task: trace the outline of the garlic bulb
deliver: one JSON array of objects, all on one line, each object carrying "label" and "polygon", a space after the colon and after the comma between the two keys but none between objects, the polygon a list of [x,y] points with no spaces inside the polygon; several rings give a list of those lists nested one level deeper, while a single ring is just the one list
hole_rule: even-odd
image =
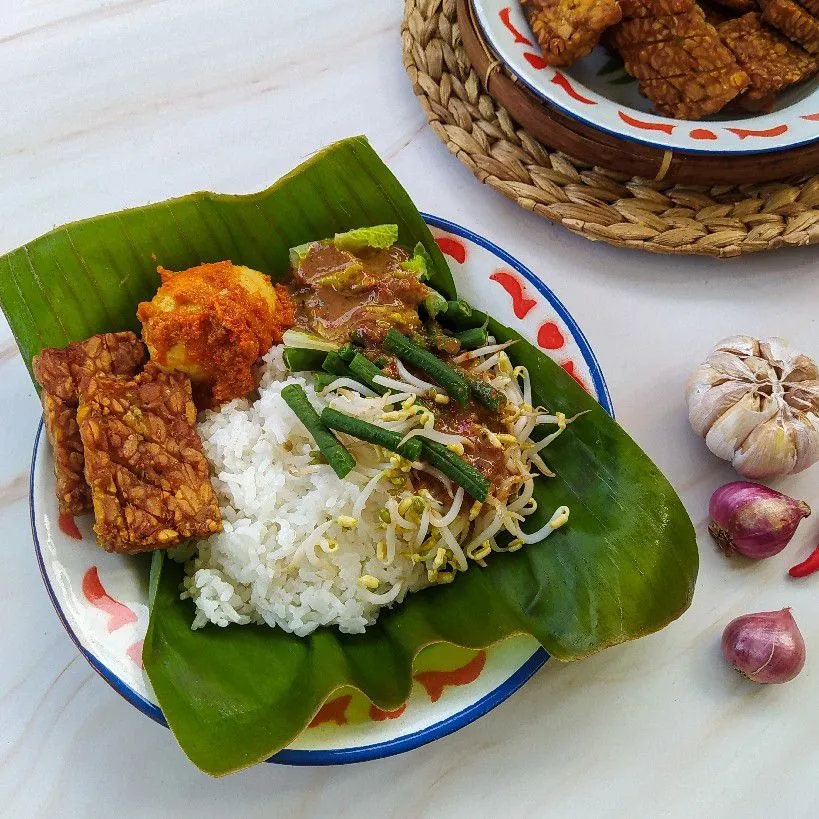
[{"label": "garlic bulb", "polygon": [[819,457],[819,369],[811,358],[795,350],[784,340],[777,338],[758,340],[746,335],[736,335],[720,341],[703,364],[696,369],[688,381],[687,398],[690,422],[695,432],[705,438],[706,445],[717,456],[730,461],[737,471],[746,477],[760,479],[798,472],[812,465]]}]

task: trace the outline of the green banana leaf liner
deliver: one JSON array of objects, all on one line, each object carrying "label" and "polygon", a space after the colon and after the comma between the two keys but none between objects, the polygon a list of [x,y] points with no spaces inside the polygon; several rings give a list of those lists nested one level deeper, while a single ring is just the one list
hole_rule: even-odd
[{"label": "green banana leaf liner", "polygon": [[[677,495],[652,461],[574,380],[539,350],[521,340],[509,350],[514,361],[530,369],[534,402],[570,415],[586,411],[549,449],[550,462],[558,477],[536,481],[537,512],[527,524],[534,531],[559,504],[571,507],[571,520],[546,542],[494,557],[485,570],[475,565],[449,586],[432,588],[411,596],[395,610],[385,610],[365,635],[349,636],[327,627],[301,639],[277,629],[251,626],[192,630],[193,605],[178,598],[182,567],[159,556],[153,561],[150,586],[151,615],[143,653],[144,666],[168,723],[186,755],[204,771],[219,776],[264,760],[293,740],[338,687],[357,687],[380,708],[394,710],[409,697],[414,657],[426,646],[440,641],[480,649],[519,632],[533,635],[553,657],[566,662],[655,631],[681,615],[690,604],[699,563],[693,527]],[[151,298],[159,283],[156,264],[175,270],[225,258],[281,278],[288,273],[288,248],[360,226],[397,222],[401,244],[409,248],[422,241],[433,261],[431,285],[451,298],[456,295],[451,274],[426,224],[404,190],[362,136],[330,145],[264,192],[246,197],[203,193],[77,223],[56,230],[0,258],[0,301],[28,367],[38,351],[106,331],[139,328],[134,312],[139,301]],[[511,329],[489,322],[497,339],[520,338]]]}]

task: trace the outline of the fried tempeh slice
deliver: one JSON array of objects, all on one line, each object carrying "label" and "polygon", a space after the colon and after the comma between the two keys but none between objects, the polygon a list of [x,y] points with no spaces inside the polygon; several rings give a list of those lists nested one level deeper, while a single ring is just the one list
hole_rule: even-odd
[{"label": "fried tempeh slice", "polygon": [[735,59],[731,51],[715,37],[708,34],[706,36],[690,37],[685,39],[675,38],[669,41],[628,48],[621,51],[626,70],[639,81],[661,79],[708,72],[734,65]]},{"label": "fried tempeh slice", "polygon": [[648,45],[696,35],[704,21],[703,11],[698,6],[680,14],[633,18],[622,22],[607,33],[608,41],[618,52],[633,46]]},{"label": "fried tempeh slice", "polygon": [[798,43],[806,50],[812,54],[819,55],[819,19],[791,0],[760,0],[763,21],[774,27],[787,37]]},{"label": "fried tempeh slice", "polygon": [[546,64],[563,66],[569,65],[590,53],[597,44],[603,32],[621,19],[620,6],[616,0],[521,0],[521,4],[542,51]]},{"label": "fried tempeh slice", "polygon": [[181,373],[166,373],[150,362],[141,374],[132,379],[97,376],[88,380],[81,391],[77,417],[85,453],[85,472],[91,491],[96,519],[95,530],[101,545],[108,551],[130,554],[173,546],[189,538],[203,538],[221,530],[221,517],[199,436],[195,428],[196,412],[192,399],[190,379]]},{"label": "fried tempeh slice", "polygon": [[655,18],[668,15],[677,15],[689,12],[696,7],[695,0],[620,0],[623,21],[635,18]]},{"label": "fried tempeh slice", "polygon": [[750,78],[750,85],[740,103],[755,110],[761,110],[772,103],[777,93],[784,89],[807,79],[819,70],[819,58],[815,57],[768,26],[764,25],[760,13],[750,13],[717,26],[718,32],[723,41],[736,57],[737,61]]},{"label": "fried tempeh slice", "polygon": [[88,379],[99,373],[132,377],[146,361],[145,348],[133,332],[119,332],[96,335],[83,341],[73,343],[64,348],[47,348],[34,358],[32,364],[34,375],[41,387],[46,433],[53,449],[57,496],[60,514],[77,515],[92,509],[90,490],[84,476],[84,464],[83,449],[76,417],[80,386]]},{"label": "fried tempeh slice", "polygon": [[799,5],[816,17],[819,17],[819,0],[797,0],[798,4]]},{"label": "fried tempeh slice", "polygon": [[643,94],[653,101],[658,110],[665,115],[680,119],[696,120],[718,111],[747,88],[749,81],[748,75],[735,64],[710,72],[641,82],[640,89]]}]

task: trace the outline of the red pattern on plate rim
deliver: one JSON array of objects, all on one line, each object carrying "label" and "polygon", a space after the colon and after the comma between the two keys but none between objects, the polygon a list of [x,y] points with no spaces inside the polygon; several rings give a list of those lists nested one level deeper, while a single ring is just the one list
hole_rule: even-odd
[{"label": "red pattern on plate rim", "polygon": [[642,130],[655,131],[661,131],[671,136],[676,126],[669,123],[663,123],[649,122],[637,119],[627,114],[623,110],[618,110],[618,115],[623,122],[631,126]]},{"label": "red pattern on plate rim", "polygon": [[142,639],[132,644],[126,649],[126,653],[131,660],[141,669],[143,666],[142,655],[144,643]]},{"label": "red pattern on plate rim", "polygon": [[699,140],[707,139],[708,140],[718,139],[718,136],[713,131],[703,128],[695,128],[689,134],[691,138]]},{"label": "red pattern on plate rim", "polygon": [[819,121],[819,113],[815,113],[815,114],[806,115],[802,115],[800,118],[807,121]]},{"label": "red pattern on plate rim", "polygon": [[546,321],[539,327],[537,338],[539,346],[544,349],[551,350],[556,350],[562,348],[565,343],[565,338],[557,324],[552,321]]},{"label": "red pattern on plate rim", "polygon": [[530,65],[537,70],[542,70],[546,68],[547,64],[544,58],[540,55],[529,52],[524,52],[523,56]]},{"label": "red pattern on plate rim", "polygon": [[571,359],[561,364],[562,368],[582,387],[588,392],[589,390],[584,381],[576,371],[575,364]]},{"label": "red pattern on plate rim", "polygon": [[477,680],[485,665],[486,659],[486,651],[482,650],[476,654],[474,658],[462,667],[449,671],[429,671],[419,672],[413,678],[422,685],[433,703],[440,699],[446,687],[465,685]]},{"label": "red pattern on plate rim", "polygon": [[511,7],[505,7],[499,11],[498,15],[504,25],[512,35],[516,44],[522,44],[530,46],[534,44],[527,38],[511,23],[510,17]]},{"label": "red pattern on plate rim", "polygon": [[58,528],[67,536],[76,540],[82,540],[83,538],[81,531],[79,529],[73,516],[66,513],[61,513],[58,517]]},{"label": "red pattern on plate rim", "polygon": [[344,725],[348,722],[346,713],[352,699],[352,695],[346,694],[331,700],[323,704],[309,724],[308,728],[314,728],[326,723],[332,722],[339,726]]},{"label": "red pattern on plate rim", "polygon": [[129,607],[111,597],[106,591],[99,577],[97,566],[93,566],[85,572],[82,582],[82,592],[88,602],[93,606],[108,614],[107,632],[111,633],[126,625],[137,622],[137,616]]},{"label": "red pattern on plate rim", "polygon": [[460,264],[464,264],[467,258],[467,249],[465,243],[459,239],[448,236],[436,237],[436,241],[442,253],[451,257]]},{"label": "red pattern on plate rim", "polygon": [[394,710],[384,710],[371,703],[369,710],[369,716],[372,721],[381,721],[395,719],[403,715],[408,705],[405,703]]},{"label": "red pattern on plate rim", "polygon": [[596,105],[597,102],[583,96],[576,91],[565,75],[556,70],[552,78],[551,83],[557,85],[561,88],[573,99],[583,104],[590,105]]},{"label": "red pattern on plate rim", "polygon": [[741,128],[728,127],[725,129],[742,139],[749,137],[757,137],[768,138],[780,136],[788,131],[788,127],[785,123],[781,125],[762,130],[758,130]]},{"label": "red pattern on plate rim", "polygon": [[489,276],[490,280],[497,282],[507,293],[511,297],[515,316],[519,319],[524,319],[527,314],[536,306],[537,301],[529,297],[524,286],[519,277],[509,271],[503,270],[497,270]]}]

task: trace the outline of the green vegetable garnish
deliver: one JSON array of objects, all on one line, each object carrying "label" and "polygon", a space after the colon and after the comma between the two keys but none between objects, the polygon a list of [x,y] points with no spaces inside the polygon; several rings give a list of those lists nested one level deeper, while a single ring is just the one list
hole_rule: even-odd
[{"label": "green vegetable garnish", "polygon": [[472,497],[481,502],[485,501],[492,485],[482,474],[463,459],[453,453],[440,443],[424,439],[422,457],[456,483],[464,488]]},{"label": "green vegetable garnish", "polygon": [[371,227],[358,228],[342,233],[336,233],[333,242],[337,248],[353,253],[357,253],[367,248],[378,249],[385,249],[390,247],[398,241],[398,226],[394,224],[384,224]]},{"label": "green vegetable garnish", "polygon": [[317,242],[312,241],[290,248],[289,252],[290,267],[295,271],[308,254],[311,247]]},{"label": "green vegetable garnish", "polygon": [[402,269],[415,275],[419,281],[423,282],[427,281],[430,277],[429,271],[432,265],[432,261],[422,243],[418,242],[414,248],[412,258],[400,264]]},{"label": "green vegetable garnish", "polygon": [[322,365],[324,371],[337,377],[345,377],[352,378],[353,374],[344,360],[338,353],[332,352],[328,353]]},{"label": "green vegetable garnish", "polygon": [[412,438],[402,444],[400,434],[377,426],[337,411],[331,408],[325,408],[321,414],[321,420],[327,427],[382,447],[398,454],[410,461],[417,461],[421,455],[422,443],[418,437]]},{"label": "green vegetable garnish", "polygon": [[455,338],[459,341],[461,349],[466,350],[474,350],[484,346],[488,343],[488,333],[486,327],[479,327],[469,329],[455,334]]},{"label": "green vegetable garnish", "polygon": [[436,291],[430,289],[430,293],[425,299],[423,303],[426,311],[430,318],[434,319],[440,314],[444,313],[447,308],[447,300],[440,294]]},{"label": "green vegetable garnish", "polygon": [[284,363],[291,372],[307,371],[314,371],[321,368],[327,354],[323,351],[300,348],[287,347],[283,352]]},{"label": "green vegetable garnish", "polygon": [[375,382],[373,378],[379,375],[383,375],[381,369],[368,359],[362,353],[356,353],[349,365],[350,369],[355,377],[360,381],[365,384],[378,393],[382,395],[387,392],[387,388]]},{"label": "green vegetable garnish", "polygon": [[355,459],[330,430],[325,427],[306,395],[303,388],[297,384],[291,384],[284,387],[281,392],[281,396],[313,437],[321,452],[337,475],[343,479],[355,466]]},{"label": "green vegetable garnish", "polygon": [[470,392],[469,384],[460,373],[446,364],[435,355],[413,343],[410,339],[398,332],[394,328],[390,328],[384,340],[384,350],[396,356],[406,363],[419,368],[438,382],[450,396],[463,406],[467,403]]}]

